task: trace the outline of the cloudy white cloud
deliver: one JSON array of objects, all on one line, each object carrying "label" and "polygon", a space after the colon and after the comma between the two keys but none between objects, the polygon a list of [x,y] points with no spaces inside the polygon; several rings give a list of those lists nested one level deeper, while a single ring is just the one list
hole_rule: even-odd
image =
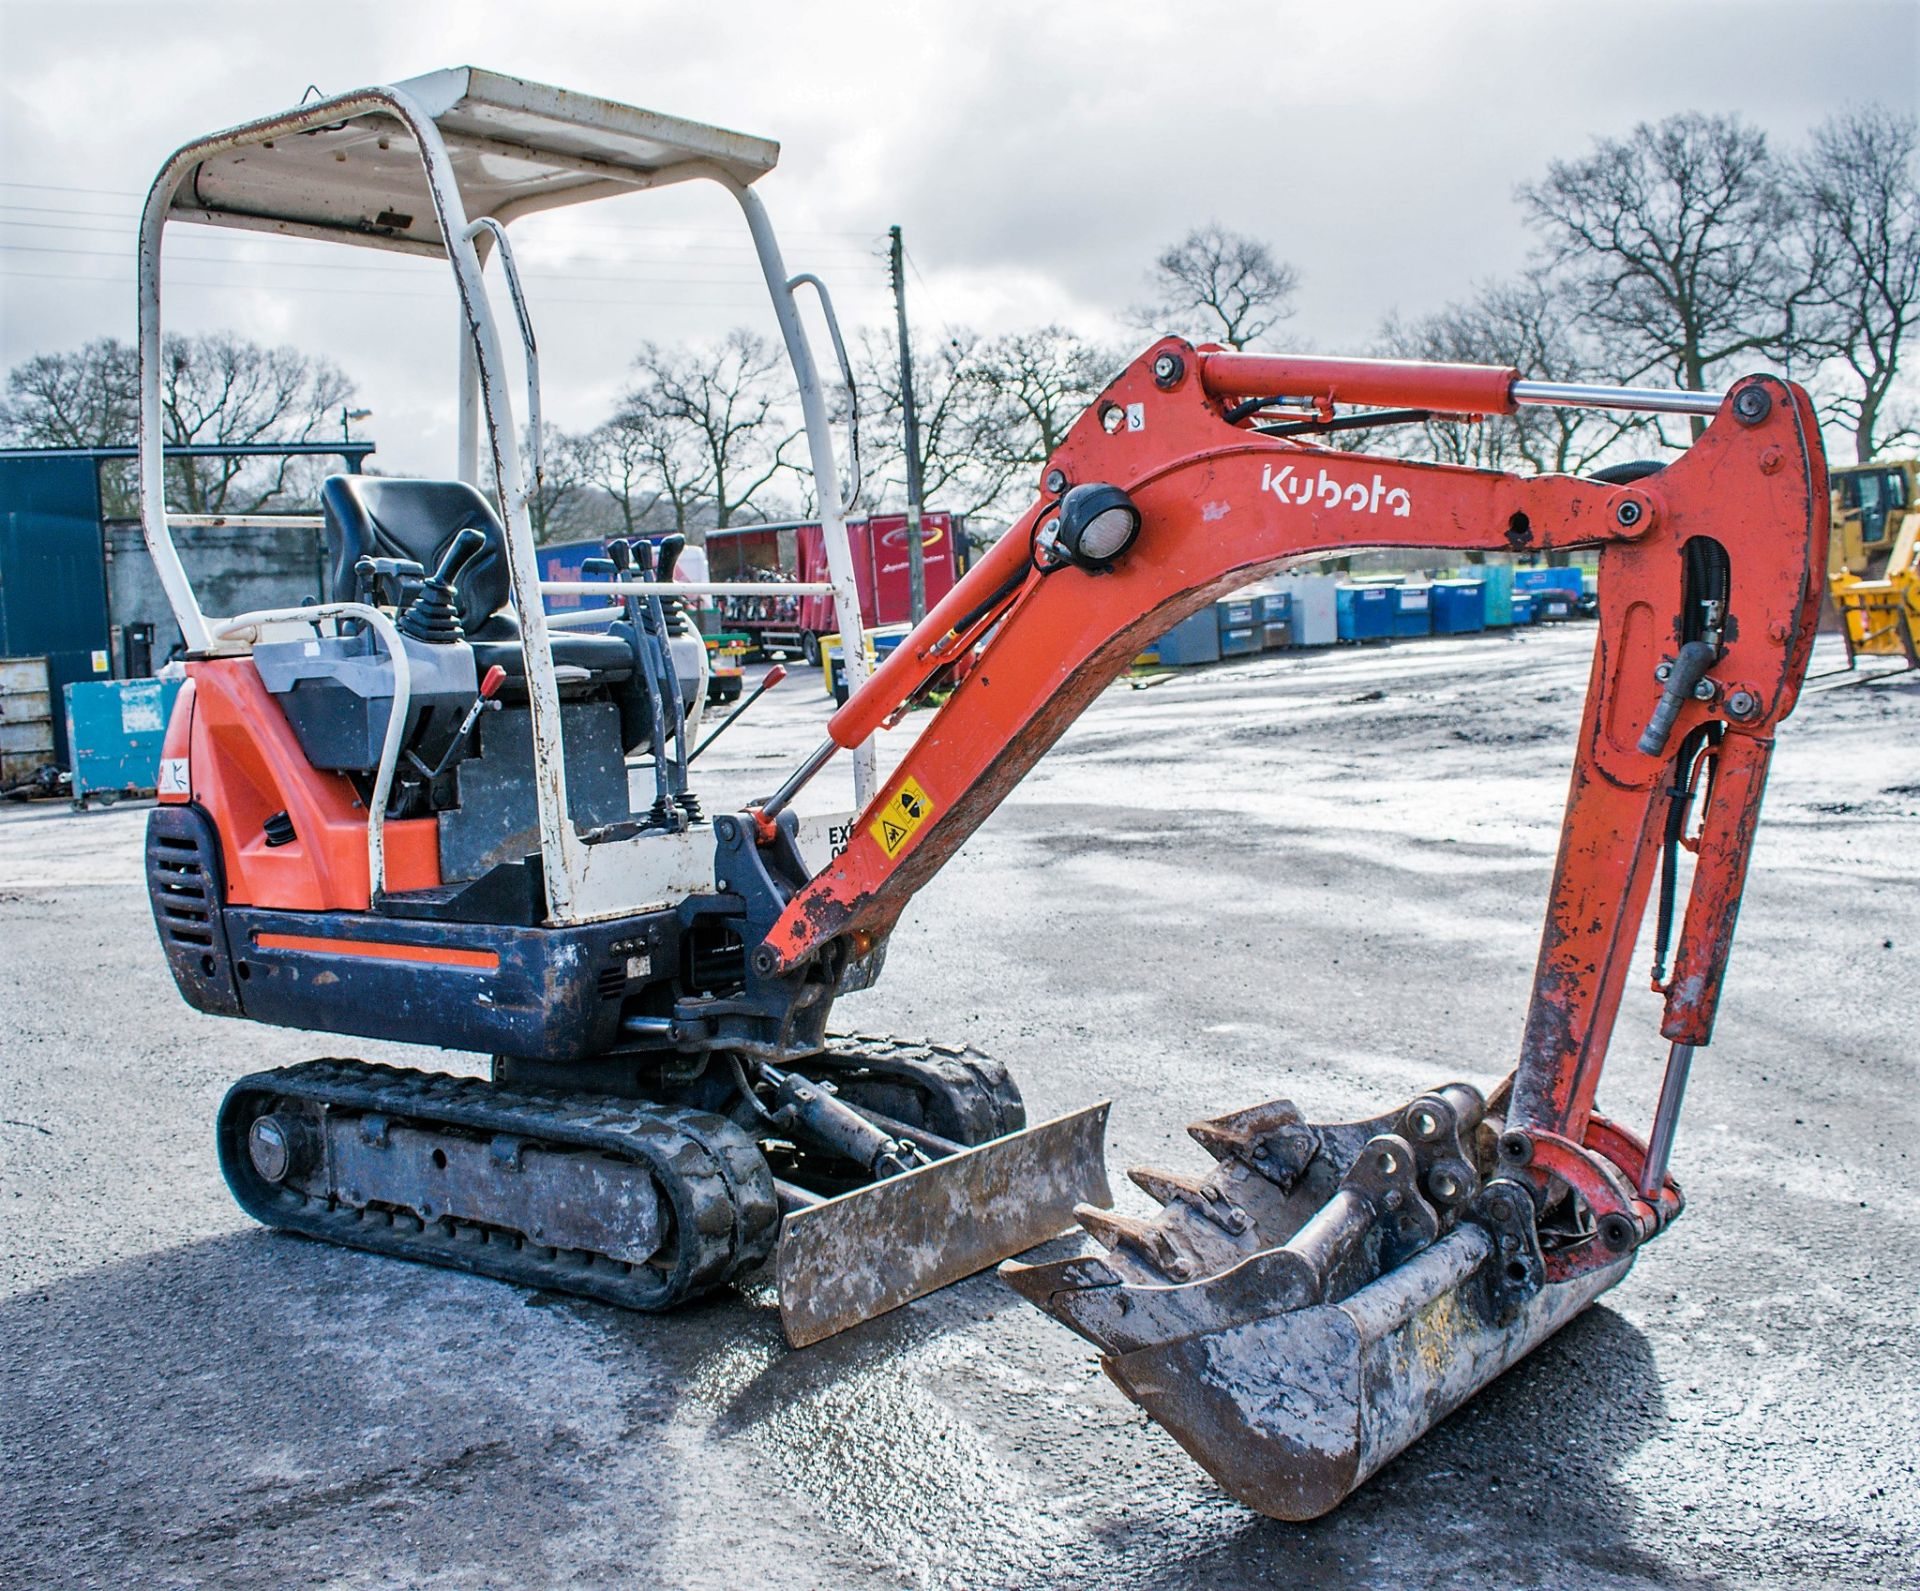
[{"label": "cloudy white cloud", "polygon": [[[336,0],[327,6],[0,0],[0,362],[132,328],[131,216],[165,153],[193,134],[294,104],[310,82],[329,92],[469,61],[781,139],[784,158],[763,188],[795,266],[819,270],[854,322],[885,316],[884,229],[901,223],[917,268],[914,312],[929,334],[966,322],[990,331],[1054,319],[1112,334],[1158,246],[1209,217],[1269,239],[1303,274],[1297,339],[1330,351],[1362,345],[1388,310],[1424,311],[1522,263],[1528,243],[1510,194],[1553,156],[1681,108],[1739,112],[1789,142],[1840,104],[1871,99],[1912,109],[1920,79],[1920,8],[1908,3],[1420,3],[1050,4],[607,4]],[[221,325],[331,355],[355,377],[390,467],[444,469],[451,454],[452,313],[441,267],[391,257],[182,229],[171,247],[170,325],[192,330]],[[769,322],[737,219],[718,192],[670,191],[529,222],[525,237],[553,418],[581,426],[605,412],[633,344]]]}]

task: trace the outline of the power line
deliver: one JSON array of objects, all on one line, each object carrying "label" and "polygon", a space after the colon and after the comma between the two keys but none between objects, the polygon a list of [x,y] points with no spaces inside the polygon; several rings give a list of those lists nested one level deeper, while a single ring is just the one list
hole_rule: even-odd
[{"label": "power line", "polygon": [[[576,226],[627,232],[685,232],[738,237],[742,228],[654,223],[574,220]],[[8,188],[109,197],[145,199],[144,191],[95,189],[71,185],[28,183],[0,179],[0,188]],[[805,236],[859,238],[872,245],[881,235],[870,228],[795,228],[778,228],[782,236],[791,237]],[[107,215],[102,211],[75,211],[67,213]],[[540,213],[551,218],[556,212],[548,211]]]},{"label": "power line", "polygon": [[[628,269],[612,273],[584,271],[561,264],[530,264],[521,271],[525,278],[536,281],[586,281],[672,285],[735,285],[757,284],[764,279],[758,268],[731,262],[704,263],[665,259],[632,261]],[[272,261],[257,257],[189,254],[175,257],[175,263],[254,272],[314,271],[403,275],[421,281],[435,266],[426,261],[425,269],[329,261]],[[71,257],[127,260],[127,251],[0,242],[0,252],[48,254]],[[675,266],[690,267],[702,274],[658,275],[653,272]],[[594,263],[625,264],[617,260],[601,260]]]},{"label": "power line", "polygon": [[[221,292],[290,293],[331,296],[395,298],[420,302],[451,303],[450,296],[443,292],[417,292],[371,287],[326,287],[304,284],[209,281],[183,277],[168,277],[167,287],[207,289]],[[743,291],[737,295],[710,298],[662,297],[649,296],[632,299],[543,293],[539,302],[613,308],[629,306],[639,310],[654,306],[745,308],[765,305],[765,296]],[[110,276],[76,276],[72,273],[0,270],[0,278],[58,281],[72,285],[88,284],[125,289],[134,286],[132,277]],[[701,286],[699,282],[646,284],[647,286]]]}]

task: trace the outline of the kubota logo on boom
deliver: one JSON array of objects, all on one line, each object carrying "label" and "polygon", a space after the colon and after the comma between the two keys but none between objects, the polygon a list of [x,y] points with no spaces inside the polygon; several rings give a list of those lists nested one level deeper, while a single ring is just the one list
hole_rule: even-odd
[{"label": "kubota logo on boom", "polygon": [[1388,508],[1395,517],[1410,517],[1411,495],[1403,488],[1386,488],[1380,474],[1374,474],[1370,486],[1360,482],[1343,483],[1333,478],[1323,465],[1314,477],[1296,476],[1293,465],[1283,465],[1277,470],[1269,463],[1263,468],[1262,491],[1270,491],[1283,501],[1301,504],[1315,503],[1327,509],[1344,507],[1350,511],[1378,513]]}]

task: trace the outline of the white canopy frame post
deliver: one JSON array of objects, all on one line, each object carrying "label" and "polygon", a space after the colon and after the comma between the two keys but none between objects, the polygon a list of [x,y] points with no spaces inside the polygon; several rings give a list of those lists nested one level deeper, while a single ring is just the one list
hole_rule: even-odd
[{"label": "white canopy frame post", "polygon": [[[764,206],[749,185],[777,161],[777,144],[472,68],[455,68],[397,85],[356,90],[210,136],[176,150],[155,180],[143,210],[138,267],[140,496],[145,539],[191,655],[244,649],[264,614],[213,622],[203,613],[174,546],[166,512],[161,401],[161,259],[164,228],[171,218],[448,259],[460,302],[457,475],[478,487],[484,426],[500,501],[513,606],[527,659],[536,806],[550,922],[571,922],[630,911],[643,878],[622,843],[587,847],[570,820],[565,770],[563,725],[523,463],[500,332],[486,290],[484,263],[498,244],[526,355],[529,418],[539,426],[538,349],[504,226],[521,215],[697,178],[715,181],[732,193],[747,221],[797,384],[816,486],[830,579],[802,587],[732,582],[648,586],[646,596],[753,590],[832,595],[850,685],[856,689],[870,674],[827,403],[794,290],[813,285],[843,369],[845,349],[825,285],[809,274],[789,276]],[[854,751],[854,795],[864,804],[877,784],[872,740]],[[369,822],[370,887],[383,886],[380,813]]]},{"label": "white canopy frame post", "polygon": [[557,921],[572,920],[587,852],[569,820],[559,700],[520,465],[502,347],[451,159],[435,120],[402,89],[387,87],[356,91],[182,147],[165,165],[149,193],[143,213],[139,264],[140,490],[144,536],[190,652],[206,652],[211,633],[171,539],[165,507],[160,388],[162,331],[160,319],[161,249],[168,213],[182,184],[210,157],[257,144],[265,137],[292,138],[374,112],[399,121],[417,148],[446,257],[452,266],[471,355],[480,408],[485,415],[500,498],[512,597],[529,663],[527,674],[533,748],[535,798],[550,916]]},{"label": "white canopy frame post", "polygon": [[[798,386],[815,485],[817,503],[849,690],[857,691],[870,675],[860,605],[824,392],[794,291],[796,284],[809,281],[821,297],[831,330],[838,336],[829,296],[816,277],[789,277],[769,215],[757,193],[721,167],[709,166],[699,171],[732,192],[746,218]],[[877,787],[877,750],[871,736],[854,750],[855,805],[863,809]]]}]

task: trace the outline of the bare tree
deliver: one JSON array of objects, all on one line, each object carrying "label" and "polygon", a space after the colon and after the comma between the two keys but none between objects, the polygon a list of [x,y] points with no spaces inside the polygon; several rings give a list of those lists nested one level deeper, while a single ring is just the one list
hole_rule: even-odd
[{"label": "bare tree", "polygon": [[[99,338],[69,352],[36,355],[13,367],[7,374],[4,398],[0,398],[0,437],[12,445],[47,447],[95,447],[132,445],[137,431],[138,399],[137,364],[133,348],[113,338]],[[103,510],[111,517],[131,517],[138,509],[133,467],[115,463],[102,470]]]},{"label": "bare tree", "polygon": [[1059,325],[1049,325],[1033,331],[1009,334],[993,340],[978,351],[980,375],[988,400],[978,444],[994,469],[1003,470],[1016,487],[1030,489],[1026,476],[1054,452],[1071,426],[1106,383],[1116,362],[1110,355]]},{"label": "bare tree", "polygon": [[[527,509],[535,543],[544,543],[565,532],[589,529],[582,514],[584,489],[589,483],[582,439],[546,424],[541,431],[540,467],[537,477],[528,480]],[[521,439],[521,470],[530,475],[534,468],[531,427]]]},{"label": "bare tree", "polygon": [[[714,527],[723,529],[743,516],[752,518],[770,486],[791,467],[786,455],[802,434],[785,405],[783,353],[763,337],[738,328],[714,348],[667,349],[651,343],[644,345],[634,363],[635,379],[622,407],[636,419],[661,428],[687,456],[698,457],[702,498],[710,507]],[[684,510],[680,522],[693,532]]]},{"label": "bare tree", "polygon": [[[166,338],[160,370],[162,438],[166,444],[217,444],[315,440],[350,400],[353,387],[335,366],[288,347],[269,348],[228,333]],[[29,446],[129,446],[136,440],[139,400],[134,349],[113,339],[96,339],[71,352],[37,355],[8,371],[0,428],[9,439]],[[189,513],[254,512],[309,490],[311,472],[295,459],[225,458],[170,459],[167,468],[170,496],[178,508]],[[132,470],[110,468],[102,473],[108,514],[129,515],[136,507]]]},{"label": "bare tree", "polygon": [[[914,380],[925,500],[930,506],[969,515],[992,515],[1001,505],[1016,467],[993,442],[995,389],[987,377],[979,336],[963,328],[942,345],[916,354]],[[897,345],[889,335],[864,333],[855,373],[865,420],[862,439],[867,500],[874,506],[905,491],[903,410]]]},{"label": "bare tree", "polygon": [[626,408],[579,440],[586,480],[606,494],[618,514],[624,534],[632,536],[649,524],[670,520],[673,528],[684,534],[696,507],[708,495],[702,457],[686,430],[630,408]]},{"label": "bare tree", "polygon": [[[353,394],[352,384],[336,366],[286,346],[269,348],[225,332],[189,337],[168,337],[163,345],[160,379],[163,439],[168,444],[241,444],[317,440],[337,419]],[[170,494],[185,513],[255,513],[284,499],[295,487],[304,490],[307,483],[294,458],[175,458],[168,463]]]},{"label": "bare tree", "polygon": [[[1391,357],[1513,367],[1529,378],[1576,383],[1602,379],[1605,365],[1603,351],[1582,331],[1563,284],[1546,272],[1533,272],[1516,280],[1483,285],[1472,298],[1411,322],[1390,318],[1382,329],[1380,354]],[[1585,473],[1598,465],[1628,437],[1653,433],[1645,416],[1569,407],[1546,407],[1474,421],[1436,417],[1412,432],[1418,443],[1406,452],[1444,462],[1491,468],[1525,468],[1536,473]],[[1381,435],[1396,439],[1409,433],[1395,432]]]},{"label": "bare tree", "polygon": [[1920,325],[1920,191],[1915,180],[1916,118],[1875,106],[1840,112],[1814,131],[1804,152],[1791,168],[1790,183],[1799,199],[1806,256],[1824,264],[1812,280],[1817,314],[1811,351],[1845,370],[1843,389],[1826,400],[1827,415],[1851,431],[1857,460],[1865,462],[1890,445],[1920,437],[1920,414],[1892,410],[1904,354]]},{"label": "bare tree", "polygon": [[1202,341],[1219,341],[1239,351],[1264,336],[1275,324],[1290,317],[1300,277],[1292,265],[1276,260],[1267,243],[1212,223],[1194,230],[1159,256],[1151,273],[1153,300],[1133,311],[1130,318],[1144,329],[1159,335],[1171,331]]},{"label": "bare tree", "polygon": [[138,398],[135,350],[113,338],[99,338],[72,352],[36,355],[11,368],[6,379],[6,396],[0,400],[0,433],[16,446],[91,447],[131,444],[137,427]]},{"label": "bare tree", "polygon": [[1689,112],[1638,127],[1624,140],[1601,139],[1582,159],[1552,162],[1544,179],[1518,191],[1552,263],[1565,274],[1576,311],[1602,341],[1610,375],[1627,382],[1666,370],[1686,389],[1702,390],[1734,361],[1787,360],[1795,350],[1811,296],[1803,263],[1789,246],[1794,203],[1762,132],[1733,117]]}]

